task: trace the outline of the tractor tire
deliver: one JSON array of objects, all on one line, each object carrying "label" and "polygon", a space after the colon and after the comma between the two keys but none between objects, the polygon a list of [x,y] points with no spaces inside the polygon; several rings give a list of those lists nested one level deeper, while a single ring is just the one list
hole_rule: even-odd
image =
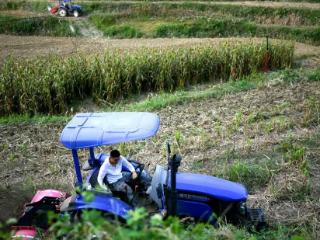
[{"label": "tractor tire", "polygon": [[73,12],[73,16],[77,18],[81,15],[80,14],[79,11],[75,10]]},{"label": "tractor tire", "polygon": [[64,17],[68,16],[67,15],[67,11],[64,9],[59,9],[59,10],[58,14],[59,12],[59,16]]}]

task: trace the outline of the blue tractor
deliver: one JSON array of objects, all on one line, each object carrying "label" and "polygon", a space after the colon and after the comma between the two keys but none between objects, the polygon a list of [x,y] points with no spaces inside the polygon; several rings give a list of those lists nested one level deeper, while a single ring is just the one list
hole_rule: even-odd
[{"label": "blue tractor", "polygon": [[[95,209],[124,222],[129,214],[127,213],[135,208],[127,203],[120,193],[107,191],[103,191],[98,187],[97,180],[100,166],[108,159],[108,154],[95,152],[97,147],[116,144],[131,141],[148,139],[158,132],[160,125],[160,119],[155,113],[139,112],[113,112],[111,113],[80,113],[75,115],[62,131],[60,141],[65,147],[71,150],[76,174],[76,185],[80,191],[68,197],[63,192],[59,195],[52,195],[52,190],[46,190],[50,193],[47,197],[45,191],[39,192],[37,198],[33,202],[33,207],[49,209],[43,202],[52,203],[57,211],[70,213],[76,215],[85,209]],[[167,167],[157,165],[152,177],[140,162],[128,159],[135,168],[138,175],[138,180],[132,182],[131,187],[135,189],[141,206],[148,202],[148,208],[153,212],[159,212],[165,217],[169,216],[190,217],[197,221],[208,222],[216,226],[220,218],[224,219],[229,223],[245,226],[254,226],[257,230],[266,226],[264,214],[262,209],[253,209],[246,206],[246,202],[248,195],[246,188],[241,184],[215,177],[201,174],[182,172],[177,171],[183,158],[177,154],[171,155],[170,144],[167,143]],[[79,149],[88,149],[88,159],[81,166],[78,154]],[[35,217],[37,211],[33,211],[32,216],[25,217],[26,213],[21,218],[22,225],[29,225],[30,220]],[[91,191],[94,195],[93,200],[87,201],[81,191]],[[86,170],[87,174],[85,181],[81,172]],[[128,171],[124,166],[123,172]]]},{"label": "blue tractor", "polygon": [[62,17],[71,16],[78,17],[82,15],[83,13],[82,8],[80,5],[76,5],[72,4],[72,0],[59,0],[59,2],[56,6],[52,7],[49,6],[48,9],[51,14],[57,14]]}]

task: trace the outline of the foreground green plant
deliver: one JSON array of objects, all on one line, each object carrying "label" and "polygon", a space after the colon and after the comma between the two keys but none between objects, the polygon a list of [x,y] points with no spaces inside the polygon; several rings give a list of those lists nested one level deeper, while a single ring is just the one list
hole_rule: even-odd
[{"label": "foreground green plant", "polygon": [[[92,97],[95,102],[99,104],[111,103],[127,97],[133,94],[139,94],[143,92],[158,92],[167,91],[171,92],[197,83],[225,81],[231,79],[238,79],[262,69],[266,51],[265,45],[253,42],[245,43],[232,41],[224,42],[218,46],[206,45],[202,46],[171,48],[146,48],[134,50],[110,50],[103,55],[89,56],[78,55],[69,57],[51,56],[43,59],[19,61],[9,58],[4,65],[0,74],[0,109],[1,115],[7,115],[13,113],[64,113],[68,111],[68,105],[74,100]],[[274,69],[290,67],[293,60],[293,47],[291,43],[277,41],[272,44],[270,66]]]},{"label": "foreground green plant", "polygon": [[143,207],[129,213],[128,219],[126,225],[115,220],[110,220],[100,212],[94,210],[88,211],[83,211],[81,219],[71,223],[69,215],[65,215],[55,220],[49,231],[49,239],[55,239],[59,237],[63,237],[67,239],[90,239],[94,238],[101,239],[128,240],[142,239],[150,240],[155,239],[168,240],[174,239],[178,240],[213,239],[221,240],[242,239],[248,239],[252,240],[257,239],[288,239],[291,237],[299,237],[298,233],[308,238],[309,234],[306,234],[306,229],[302,227],[292,228],[281,226],[259,233],[250,233],[244,229],[229,225],[223,225],[218,228],[205,223],[192,223],[186,224],[175,218],[164,219],[158,214],[149,217],[147,213]]}]

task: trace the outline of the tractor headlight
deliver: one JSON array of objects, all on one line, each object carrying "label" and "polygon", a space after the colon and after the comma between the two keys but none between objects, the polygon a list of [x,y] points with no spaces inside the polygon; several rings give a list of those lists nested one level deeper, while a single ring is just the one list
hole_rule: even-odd
[{"label": "tractor headlight", "polygon": [[245,202],[241,202],[239,206],[239,210],[240,214],[245,215],[246,213],[246,203]]}]

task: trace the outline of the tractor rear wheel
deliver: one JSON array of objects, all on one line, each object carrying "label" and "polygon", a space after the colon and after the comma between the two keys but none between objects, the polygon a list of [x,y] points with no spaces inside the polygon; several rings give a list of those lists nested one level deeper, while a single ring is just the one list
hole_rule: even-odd
[{"label": "tractor rear wheel", "polygon": [[67,11],[64,9],[59,9],[59,14],[61,17],[65,17],[67,15]]},{"label": "tractor rear wheel", "polygon": [[74,10],[73,13],[74,17],[77,17],[75,18],[79,17],[80,14],[79,13],[77,10]]}]

